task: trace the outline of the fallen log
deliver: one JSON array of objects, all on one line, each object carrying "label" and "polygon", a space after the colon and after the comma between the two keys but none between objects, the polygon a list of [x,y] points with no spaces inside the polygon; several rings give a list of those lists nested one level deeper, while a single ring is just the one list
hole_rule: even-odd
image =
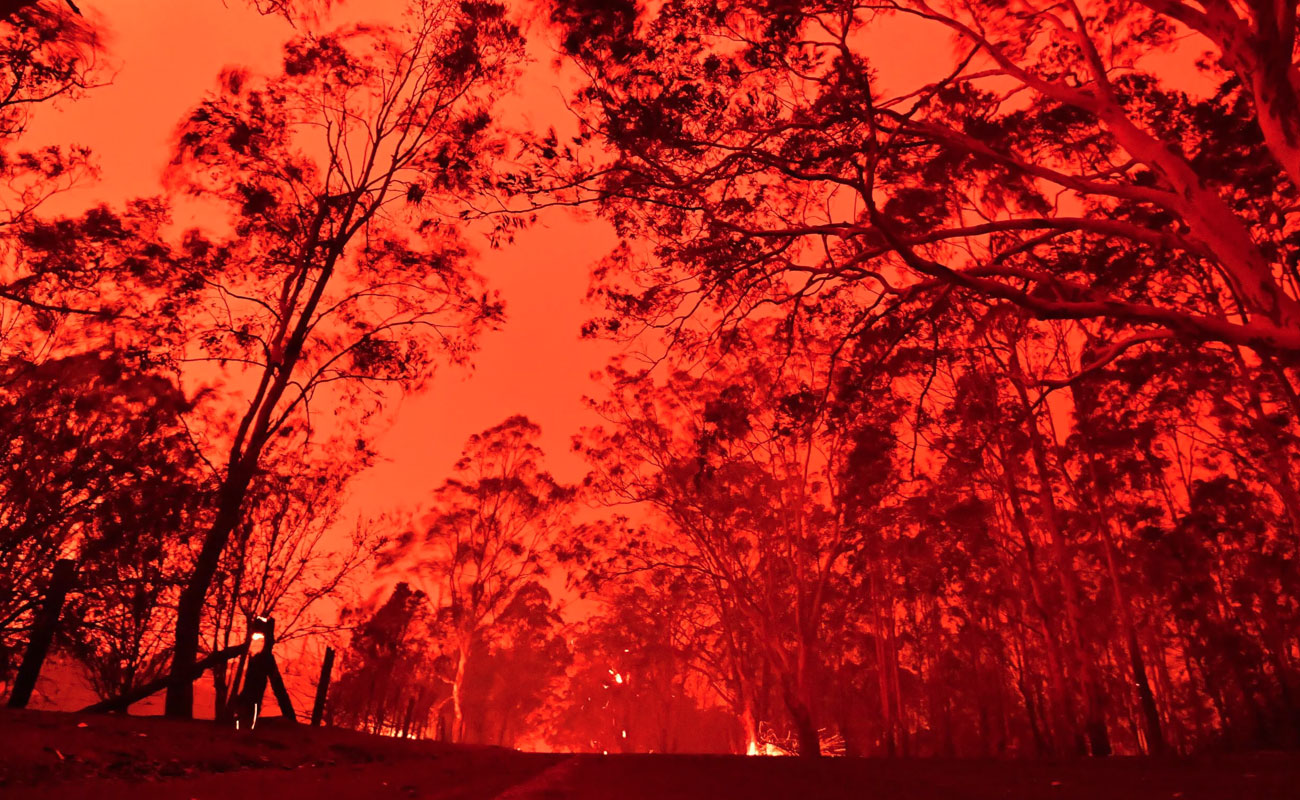
[{"label": "fallen log", "polygon": [[[123,695],[105,700],[99,702],[81,709],[81,713],[125,712],[133,703],[138,702],[165,688],[170,680],[170,676],[164,676]],[[190,680],[197,680],[204,671],[240,655],[247,647],[245,642],[213,653],[195,663],[191,669]]]}]

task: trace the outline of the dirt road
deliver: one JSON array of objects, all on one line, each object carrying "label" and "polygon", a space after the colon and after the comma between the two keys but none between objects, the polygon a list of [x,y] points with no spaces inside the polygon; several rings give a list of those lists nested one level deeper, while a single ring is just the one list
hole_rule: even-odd
[{"label": "dirt road", "polygon": [[270,723],[244,735],[210,723],[30,712],[0,712],[0,800],[470,800],[903,800],[1297,800],[1300,796],[1300,754],[1270,754],[1173,760],[1115,759],[1060,762],[758,758],[728,756],[527,754],[498,748],[466,747],[372,737],[345,731]]},{"label": "dirt road", "polygon": [[115,779],[82,780],[0,792],[8,800],[67,800],[89,798],[100,800],[269,800],[416,798],[424,800],[714,800],[770,798],[845,800],[1016,800],[1293,800],[1300,795],[1300,763],[1284,757],[1157,763],[1117,759],[1102,763],[1052,764],[1005,762],[962,762],[830,760],[810,764],[796,759],[753,759],[713,756],[578,756],[481,753],[467,757],[447,755],[385,763],[287,769],[258,769],[146,781]]}]

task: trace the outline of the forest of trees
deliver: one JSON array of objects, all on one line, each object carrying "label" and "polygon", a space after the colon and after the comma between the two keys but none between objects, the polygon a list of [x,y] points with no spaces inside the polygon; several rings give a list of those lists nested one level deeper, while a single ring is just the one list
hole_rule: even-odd
[{"label": "forest of trees", "polygon": [[[79,146],[23,148],[30,118],[95,91],[104,44],[94,25],[63,3],[45,0],[0,6],[0,586],[0,685],[11,681],[58,558],[75,558],[79,570],[57,646],[83,668],[98,695],[113,698],[168,674],[166,713],[194,715],[193,664],[243,640],[252,616],[275,615],[279,641],[316,637],[341,647],[328,715],[333,724],[381,734],[578,751],[1050,757],[1300,748],[1300,4],[1283,0],[1066,0],[1052,5],[910,0],[569,0],[501,5],[487,0],[414,0],[399,24],[328,27],[328,3],[252,3],[289,21],[278,73],[227,68],[178,124],[161,195],[65,215],[46,212],[50,198],[94,179],[94,154]],[[618,344],[587,399],[589,424],[568,433],[587,474],[569,484],[550,474],[537,423],[519,414],[470,437],[450,474],[432,477],[410,514],[355,521],[344,514],[350,483],[376,461],[375,438],[402,395],[427,389],[443,367],[472,365],[480,336],[510,323],[474,252],[574,207],[613,227],[619,244],[590,270],[591,317],[580,333]],[[577,135],[509,126],[510,90],[526,68],[563,72]],[[925,36],[933,75],[897,67],[882,47],[901,32]],[[217,717],[228,716],[239,665],[213,673]],[[182,204],[202,204],[212,224],[182,231],[172,222]],[[534,37],[557,53],[549,66],[529,59]]]}]

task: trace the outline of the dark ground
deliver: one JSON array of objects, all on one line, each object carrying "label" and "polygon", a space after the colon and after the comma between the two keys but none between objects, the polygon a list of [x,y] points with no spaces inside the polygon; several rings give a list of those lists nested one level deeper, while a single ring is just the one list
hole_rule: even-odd
[{"label": "dark ground", "polygon": [[209,723],[40,712],[0,711],[0,797],[4,800],[98,798],[106,800],[199,800],[424,798],[428,800],[562,800],[645,800],[663,798],[685,800],[854,798],[864,800],[987,800],[994,798],[1043,798],[1047,800],[1146,800],[1150,798],[1189,800],[1297,800],[1300,796],[1300,755],[1278,754],[1153,761],[1134,759],[1056,763],[1002,761],[825,759],[813,762],[790,758],[752,758],[733,756],[606,756],[521,753],[493,748],[463,747],[371,737],[343,731],[287,726],[271,721],[244,735]]}]

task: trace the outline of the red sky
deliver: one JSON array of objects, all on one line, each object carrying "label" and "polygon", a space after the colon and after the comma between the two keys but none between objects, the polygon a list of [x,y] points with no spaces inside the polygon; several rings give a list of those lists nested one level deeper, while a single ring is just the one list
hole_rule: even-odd
[{"label": "red sky", "polygon": [[[615,244],[612,232],[605,224],[560,211],[548,214],[539,226],[521,234],[514,245],[493,251],[481,240],[479,269],[506,300],[508,320],[503,330],[482,337],[473,369],[446,368],[432,381],[428,392],[403,398],[376,439],[382,463],[353,482],[351,508],[339,528],[350,532],[352,514],[374,516],[419,505],[448,474],[467,437],[519,412],[541,424],[549,465],[559,480],[578,481],[586,470],[570,448],[570,435],[589,421],[580,398],[596,389],[589,375],[603,365],[614,347],[578,339],[579,326],[591,314],[584,304],[589,266]],[[241,0],[134,0],[129,3],[86,0],[79,5],[107,34],[111,84],[94,89],[81,99],[40,109],[23,140],[23,146],[78,143],[92,147],[102,175],[53,201],[45,211],[75,214],[98,202],[114,203],[162,192],[161,174],[170,157],[173,133],[182,116],[213,86],[222,67],[236,65],[267,73],[278,69],[282,43],[296,33],[283,19],[258,15]],[[548,54],[542,51],[505,108],[509,124],[537,127],[566,124],[568,118]],[[356,0],[336,13],[336,19],[381,19],[406,5],[402,0]],[[291,658],[285,665],[291,690],[303,703],[310,697],[315,661],[302,668]],[[204,687],[196,707],[204,714],[211,707]],[[66,701],[65,706],[79,706],[80,696]]]},{"label": "red sky", "polygon": [[[578,327],[593,311],[583,305],[589,266],[614,244],[609,226],[559,211],[544,216],[542,225],[521,235],[515,244],[494,252],[483,246],[480,268],[507,303],[508,320],[504,330],[484,337],[473,371],[444,369],[427,393],[405,398],[376,442],[384,462],[360,478],[353,487],[353,509],[372,516],[420,501],[447,473],[466,437],[515,413],[524,413],[541,425],[552,471],[562,480],[579,480],[584,466],[569,450],[570,436],[589,419],[580,398],[596,389],[589,375],[602,366],[613,349],[610,344],[579,341]],[[108,59],[116,69],[111,83],[57,109],[40,109],[24,144],[81,142],[96,151],[102,178],[60,198],[57,209],[73,213],[96,201],[114,202],[160,192],[160,173],[169,156],[173,129],[182,116],[213,84],[222,66],[241,65],[256,71],[273,71],[280,60],[280,44],[295,33],[283,18],[258,16],[243,0],[138,0],[128,3],[88,1],[80,5],[108,31]],[[951,59],[948,36],[942,28],[907,17],[876,29],[866,46],[888,87],[900,88],[940,76]],[[539,128],[571,124],[545,35],[529,37],[536,59],[520,83],[517,95],[504,101],[507,122]],[[355,0],[336,9],[335,20],[381,19],[405,6],[403,0]]]},{"label": "red sky", "polygon": [[[570,450],[570,436],[591,420],[580,397],[598,390],[589,375],[602,367],[614,348],[610,344],[579,341],[579,325],[594,312],[583,304],[590,265],[615,243],[608,225],[561,211],[546,215],[541,225],[520,235],[514,245],[493,252],[483,246],[479,268],[506,300],[508,319],[504,330],[483,337],[473,371],[444,369],[425,394],[405,397],[376,441],[383,462],[355,481],[351,511],[373,516],[418,504],[444,479],[467,437],[515,413],[524,413],[542,426],[550,467],[560,480],[577,481],[585,468]],[[98,201],[114,203],[161,192],[161,170],[168,160],[176,122],[212,87],[221,68],[234,64],[267,73],[278,68],[281,44],[295,32],[283,19],[257,15],[244,0],[81,0],[80,6],[107,31],[108,58],[116,70],[111,83],[56,109],[40,108],[23,144],[82,143],[94,149],[102,177],[60,198],[50,209],[73,214]],[[888,88],[902,88],[939,77],[950,62],[949,38],[941,28],[908,18],[877,29],[867,46]],[[518,95],[506,100],[507,122],[541,128],[570,122],[545,36],[531,36],[537,60],[520,83]],[[335,15],[340,19],[380,18],[404,6],[403,0],[352,0]],[[1163,66],[1191,75],[1186,62],[1200,51],[1190,47],[1178,55],[1159,55]]]},{"label": "red sky", "polygon": [[[508,320],[504,330],[483,337],[473,370],[445,368],[425,394],[408,396],[393,411],[392,423],[377,439],[384,463],[359,478],[352,490],[354,509],[371,515],[417,501],[445,477],[467,437],[515,413],[524,413],[542,426],[551,468],[561,480],[578,480],[584,472],[581,462],[570,453],[569,436],[586,421],[580,397],[593,389],[589,374],[600,367],[613,348],[608,344],[579,341],[578,328],[590,312],[583,305],[589,265],[613,245],[613,234],[606,225],[561,211],[548,214],[540,226],[521,235],[515,244],[493,252],[482,242],[479,268],[507,302]],[[116,70],[111,83],[55,110],[41,109],[23,144],[78,142],[95,150],[102,177],[58,199],[57,210],[72,213],[98,201],[116,202],[161,191],[160,174],[169,157],[172,134],[178,121],[212,86],[224,65],[244,65],[256,71],[272,71],[279,65],[281,43],[295,32],[283,19],[258,15],[238,0],[224,6],[219,0],[141,0],[122,4],[83,3],[88,14],[98,14],[108,33],[108,58]],[[547,54],[541,53],[506,106],[510,123],[541,127],[564,124],[567,116]],[[335,17],[376,19],[405,5],[399,0],[346,5]]]}]

